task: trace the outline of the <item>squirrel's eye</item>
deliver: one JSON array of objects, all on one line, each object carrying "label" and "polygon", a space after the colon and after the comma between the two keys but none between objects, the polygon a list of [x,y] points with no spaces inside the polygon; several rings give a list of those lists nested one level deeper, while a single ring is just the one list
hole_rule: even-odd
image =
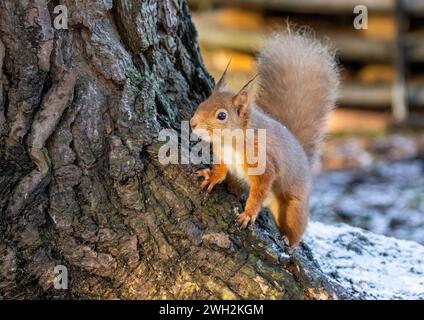
[{"label": "squirrel's eye", "polygon": [[217,115],[217,119],[221,121],[225,120],[227,116],[227,115],[226,113],[222,111],[223,112],[219,112]]}]

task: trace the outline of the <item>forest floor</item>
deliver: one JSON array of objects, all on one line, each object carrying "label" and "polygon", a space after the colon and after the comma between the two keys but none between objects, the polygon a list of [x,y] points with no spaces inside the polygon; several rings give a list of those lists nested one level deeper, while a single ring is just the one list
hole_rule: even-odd
[{"label": "forest floor", "polygon": [[378,234],[382,234],[402,239],[413,240],[424,245],[424,160],[411,160],[402,162],[381,164],[368,169],[330,172],[322,174],[315,179],[314,188],[311,204],[311,214],[313,219],[328,223],[342,222],[368,230]]},{"label": "forest floor", "polygon": [[[371,231],[375,233],[418,242],[424,245],[424,161],[414,145],[414,138],[397,135],[383,139],[379,137],[379,142],[368,142],[368,145],[377,145],[381,147],[367,148],[360,148],[354,138],[347,138],[345,142],[328,142],[326,147],[344,152],[339,152],[341,159],[348,158],[347,169],[328,171],[324,171],[315,178],[313,194],[311,202],[311,218],[326,223],[342,222]],[[336,162],[340,164],[344,160],[332,161],[328,151],[323,166],[328,169]],[[331,143],[332,147],[327,147]]]},{"label": "forest floor", "polygon": [[304,241],[311,249],[315,258],[325,274],[351,292],[360,294],[364,299],[424,299],[424,159],[416,144],[417,136],[392,135],[375,139],[368,138],[348,137],[327,141],[323,165],[324,171],[315,178],[311,203],[311,219]]},{"label": "forest floor", "polygon": [[303,241],[311,250],[322,271],[333,281],[342,286],[351,296],[369,300],[380,299],[424,299],[424,246],[413,241],[401,240],[377,234],[345,224],[330,224],[314,221],[310,221],[306,234]]}]

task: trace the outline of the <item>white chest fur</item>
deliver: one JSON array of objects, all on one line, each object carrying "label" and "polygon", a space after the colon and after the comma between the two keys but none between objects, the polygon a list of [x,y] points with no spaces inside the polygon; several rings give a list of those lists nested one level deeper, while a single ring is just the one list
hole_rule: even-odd
[{"label": "white chest fur", "polygon": [[230,147],[224,147],[221,151],[221,160],[228,168],[230,172],[230,173],[234,175],[240,179],[245,181],[246,182],[248,181],[247,176],[244,170],[243,159],[243,158],[234,148]]}]

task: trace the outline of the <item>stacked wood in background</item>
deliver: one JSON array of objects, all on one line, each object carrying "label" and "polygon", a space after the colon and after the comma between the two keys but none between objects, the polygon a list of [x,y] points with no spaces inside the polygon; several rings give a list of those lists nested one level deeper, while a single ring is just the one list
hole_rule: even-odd
[{"label": "stacked wood in background", "polygon": [[[391,0],[346,0],[342,1],[328,0],[190,0],[204,56],[209,68],[214,76],[218,76],[225,66],[229,58],[233,58],[234,86],[238,86],[254,73],[254,55],[260,47],[263,40],[273,30],[286,27],[288,17],[290,22],[299,26],[307,25],[314,29],[318,37],[329,40],[337,49],[337,55],[343,67],[343,85],[339,104],[343,107],[386,111],[391,111],[395,121],[400,122],[415,120],[415,124],[424,124],[416,114],[424,109],[424,1],[406,0],[401,1]],[[353,25],[354,17],[353,8],[359,4],[364,4],[368,9],[368,29],[356,30]]]}]

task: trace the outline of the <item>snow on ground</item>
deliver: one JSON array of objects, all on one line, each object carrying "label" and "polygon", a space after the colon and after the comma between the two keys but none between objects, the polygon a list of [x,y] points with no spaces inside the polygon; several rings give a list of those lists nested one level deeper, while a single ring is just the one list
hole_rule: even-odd
[{"label": "snow on ground", "polygon": [[424,244],[424,162],[420,160],[412,160],[393,163],[380,164],[368,169],[355,170],[324,173],[315,178],[311,204],[311,218],[327,223],[342,222],[369,230],[377,233],[402,239],[411,240]]},{"label": "snow on ground", "polygon": [[328,225],[318,222],[310,221],[304,241],[312,250],[314,256],[324,273],[347,289],[361,294],[367,299],[424,299],[424,246],[412,241],[400,240],[379,235],[343,224]]}]

